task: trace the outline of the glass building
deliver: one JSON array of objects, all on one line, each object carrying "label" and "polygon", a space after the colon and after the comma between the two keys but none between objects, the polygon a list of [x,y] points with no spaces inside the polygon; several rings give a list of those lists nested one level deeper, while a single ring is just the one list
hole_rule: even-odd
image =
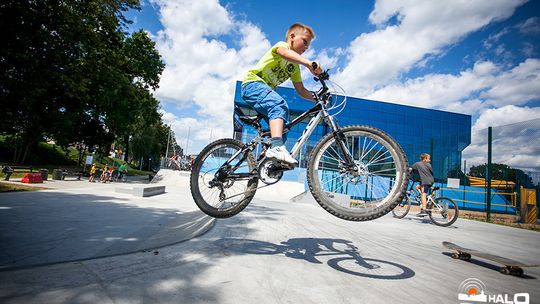
[{"label": "glass building", "polygon": [[[367,125],[381,129],[393,137],[402,147],[406,154],[410,165],[419,160],[419,154],[424,153],[430,153],[435,177],[439,181],[445,181],[450,171],[461,169],[461,153],[471,142],[471,116],[462,114],[369,100],[351,97],[347,97],[346,108],[336,116],[338,125],[342,127],[349,125]],[[291,121],[305,111],[311,108],[314,104],[298,96],[293,88],[277,87],[276,91],[288,102]],[[299,157],[300,167],[305,168],[311,151],[321,137],[328,133],[329,128],[321,122],[304,146]],[[290,150],[303,131],[309,119],[296,125],[288,132],[286,146]],[[236,122],[234,138],[246,142],[256,136],[256,130],[250,126],[244,126],[240,129]],[[234,102],[246,114],[255,116],[255,111],[248,107],[241,97],[241,82],[237,82]]]}]

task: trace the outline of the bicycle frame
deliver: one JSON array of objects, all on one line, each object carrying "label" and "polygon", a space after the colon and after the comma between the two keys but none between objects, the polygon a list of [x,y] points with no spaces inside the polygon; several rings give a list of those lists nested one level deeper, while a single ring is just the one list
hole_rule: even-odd
[{"label": "bicycle frame", "polygon": [[[303,146],[311,135],[319,123],[323,120],[330,126],[334,135],[338,139],[339,145],[346,159],[347,165],[350,168],[355,166],[353,159],[343,140],[343,135],[338,126],[323,106],[324,102],[323,100],[319,100],[315,106],[298,116],[284,127],[284,133],[288,132],[291,128],[308,117],[313,116],[309,122],[301,135],[291,150],[291,155],[294,157],[298,156]],[[255,138],[242,149],[233,154],[223,165],[222,167],[228,165],[241,153],[248,151],[253,151],[255,146],[264,142],[264,138],[270,137],[270,131],[259,131],[259,135]],[[253,176],[253,173],[236,173],[234,174],[229,174],[229,177],[238,178],[245,178]],[[246,155],[237,163],[237,165],[241,164],[245,159]],[[233,172],[239,167],[235,166],[231,172]]]}]

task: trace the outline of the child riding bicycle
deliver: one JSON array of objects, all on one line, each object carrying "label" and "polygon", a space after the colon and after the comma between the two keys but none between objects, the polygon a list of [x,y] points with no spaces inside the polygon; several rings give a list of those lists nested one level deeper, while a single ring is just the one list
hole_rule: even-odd
[{"label": "child riding bicycle", "polygon": [[422,153],[420,156],[420,161],[416,162],[408,171],[416,171],[420,176],[421,184],[417,188],[421,193],[422,200],[421,211],[416,215],[420,217],[427,216],[428,214],[426,211],[427,199],[427,195],[429,195],[430,189],[434,182],[433,171],[432,167],[430,163],[430,155],[426,153]]},{"label": "child riding bicycle", "polygon": [[311,73],[317,76],[322,72],[321,66],[301,56],[308,48],[315,35],[311,27],[300,23],[296,23],[290,26],[286,34],[286,42],[280,41],[267,51],[254,68],[248,71],[242,83],[241,95],[244,101],[256,111],[265,116],[269,122],[271,137],[271,147],[266,153],[266,157],[275,159],[295,166],[299,162],[291,156],[284,145],[283,132],[284,124],[288,121],[289,111],[287,102],[278,94],[273,89],[290,78],[297,93],[304,98],[316,102],[311,92],[305,88],[302,82],[299,65],[303,65],[309,69]]}]

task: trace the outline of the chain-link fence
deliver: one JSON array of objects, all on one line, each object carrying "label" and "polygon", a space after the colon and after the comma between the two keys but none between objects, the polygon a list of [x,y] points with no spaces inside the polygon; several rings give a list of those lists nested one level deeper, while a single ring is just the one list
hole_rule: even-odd
[{"label": "chain-link fence", "polygon": [[473,131],[471,135],[471,143],[462,153],[462,167],[458,170],[448,170],[447,181],[443,185],[442,195],[450,197],[456,201],[461,209],[480,212],[485,212],[488,218],[493,214],[503,214],[516,215],[521,222],[536,223],[538,217],[537,204],[540,191],[540,119],[536,119],[518,123],[482,129]]}]

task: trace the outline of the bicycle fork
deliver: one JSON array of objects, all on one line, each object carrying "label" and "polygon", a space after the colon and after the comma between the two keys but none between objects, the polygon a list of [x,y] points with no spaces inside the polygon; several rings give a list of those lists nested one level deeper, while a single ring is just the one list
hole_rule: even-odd
[{"label": "bicycle fork", "polygon": [[345,137],[343,133],[335,121],[324,111],[325,118],[324,116],[325,121],[331,128],[335,139],[338,144],[338,146],[342,153],[345,159],[347,170],[355,172],[359,172],[357,166],[354,162],[354,159],[346,145],[346,141]]}]

